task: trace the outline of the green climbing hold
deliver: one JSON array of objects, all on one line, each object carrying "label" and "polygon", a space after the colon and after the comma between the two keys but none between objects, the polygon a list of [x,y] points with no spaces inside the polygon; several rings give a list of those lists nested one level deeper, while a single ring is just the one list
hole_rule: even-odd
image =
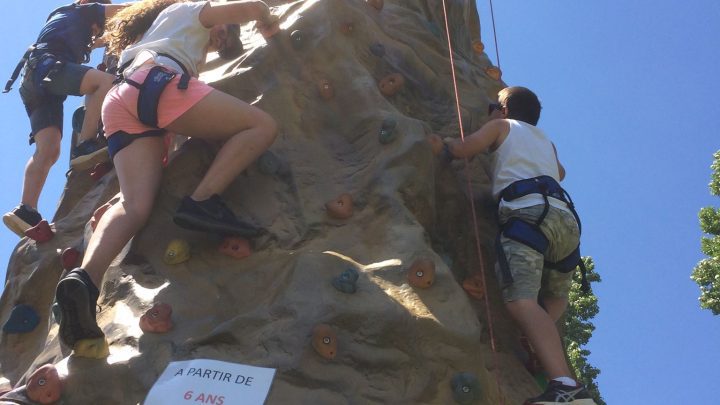
[{"label": "green climbing hold", "polygon": [[357,282],[359,275],[357,271],[353,268],[348,268],[332,280],[332,285],[338,290],[344,293],[351,294],[357,292]]},{"label": "green climbing hold", "polygon": [[473,373],[467,372],[461,372],[454,375],[451,381],[451,384],[453,392],[453,397],[456,402],[460,404],[470,404],[480,399],[481,395],[480,388],[480,384],[477,378]]}]

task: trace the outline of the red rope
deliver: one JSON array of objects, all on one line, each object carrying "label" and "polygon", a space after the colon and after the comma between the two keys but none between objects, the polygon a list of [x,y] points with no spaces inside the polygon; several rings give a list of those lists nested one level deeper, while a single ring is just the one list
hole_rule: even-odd
[{"label": "red rope", "polygon": [[[476,248],[478,256],[481,276],[482,288],[485,292],[484,299],[489,334],[495,369],[495,378],[498,389],[498,394],[502,404],[504,404],[504,398],[500,390],[500,383],[498,375],[500,369],[494,335],[492,315],[490,309],[490,304],[487,292],[484,263],[480,240],[477,217],[473,195],[474,195],[470,179],[470,171],[468,158],[464,158],[467,183],[467,190],[470,202],[470,206],[472,215]],[[446,0],[442,0],[444,18],[450,61],[454,93],[461,140],[465,143],[465,136],[462,123],[460,102],[458,92],[457,80],[455,72],[455,66],[446,6]]]}]

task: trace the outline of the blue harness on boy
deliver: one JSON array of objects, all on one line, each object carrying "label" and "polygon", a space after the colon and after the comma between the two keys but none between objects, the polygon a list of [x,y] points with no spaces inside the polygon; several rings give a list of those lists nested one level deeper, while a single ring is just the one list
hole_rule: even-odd
[{"label": "blue harness on boy", "polygon": [[[516,181],[501,191],[499,198],[508,202],[530,194],[539,194],[543,196],[544,202],[544,210],[535,222],[530,222],[517,218],[511,218],[500,227],[496,242],[496,249],[501,272],[503,285],[508,285],[514,282],[500,239],[501,235],[523,244],[544,255],[548,249],[549,241],[540,227],[548,212],[550,206],[548,198],[554,198],[564,202],[573,214],[581,231],[581,223],[569,194],[560,186],[556,180],[549,176],[540,176],[533,178]],[[579,243],[577,248],[568,256],[556,262],[545,261],[546,266],[563,273],[572,272],[577,266],[581,267],[582,287],[583,292],[589,292],[589,286],[586,275],[587,270],[580,256]]]}]

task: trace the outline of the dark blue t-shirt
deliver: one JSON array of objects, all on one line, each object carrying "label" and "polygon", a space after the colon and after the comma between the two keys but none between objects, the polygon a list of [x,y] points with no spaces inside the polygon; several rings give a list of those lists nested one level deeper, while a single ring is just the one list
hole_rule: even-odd
[{"label": "dark blue t-shirt", "polygon": [[92,38],[92,25],[97,24],[102,31],[105,19],[105,11],[103,5],[96,3],[79,5],[73,4],[56,9],[43,27],[36,42],[37,46],[35,56],[49,51],[62,60],[77,63],[83,63],[88,53]]}]

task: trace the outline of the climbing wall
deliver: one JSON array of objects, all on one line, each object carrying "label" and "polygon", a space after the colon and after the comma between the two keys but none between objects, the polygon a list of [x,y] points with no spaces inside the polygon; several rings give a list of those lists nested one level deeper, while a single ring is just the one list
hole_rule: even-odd
[{"label": "climbing wall", "polygon": [[[201,79],[270,113],[280,123],[280,135],[269,151],[235,180],[224,196],[233,212],[268,231],[256,240],[226,239],[182,230],[170,218],[181,197],[191,192],[211,162],[218,146],[178,137],[150,221],[111,265],[102,287],[98,320],[108,339],[111,355],[105,360],[78,358],[59,344],[52,308],[55,285],[63,272],[75,266],[104,204],[117,201],[118,183],[113,169],[71,172],[52,225],[53,238],[22,238],[9,264],[4,294],[0,299],[0,321],[5,325],[0,339],[0,388],[12,389],[0,403],[28,403],[55,386],[37,382],[63,379],[62,403],[131,404],[141,402],[169,361],[205,358],[277,369],[267,404],[414,403],[519,403],[539,390],[516,354],[516,332],[502,310],[491,273],[487,292],[478,281],[479,257],[492,270],[493,210],[484,157],[443,167],[433,157],[426,139],[430,133],[452,138],[477,129],[487,120],[487,107],[504,85],[483,49],[474,1],[446,1],[461,109],[458,121],[442,2],[430,0],[320,0],[268,2],[281,17],[281,32],[266,41],[249,25],[242,30],[246,53],[230,63],[211,57]],[[481,257],[476,247],[468,197],[476,202]],[[489,294],[491,320],[482,301]],[[490,343],[491,328],[496,351]]]}]

